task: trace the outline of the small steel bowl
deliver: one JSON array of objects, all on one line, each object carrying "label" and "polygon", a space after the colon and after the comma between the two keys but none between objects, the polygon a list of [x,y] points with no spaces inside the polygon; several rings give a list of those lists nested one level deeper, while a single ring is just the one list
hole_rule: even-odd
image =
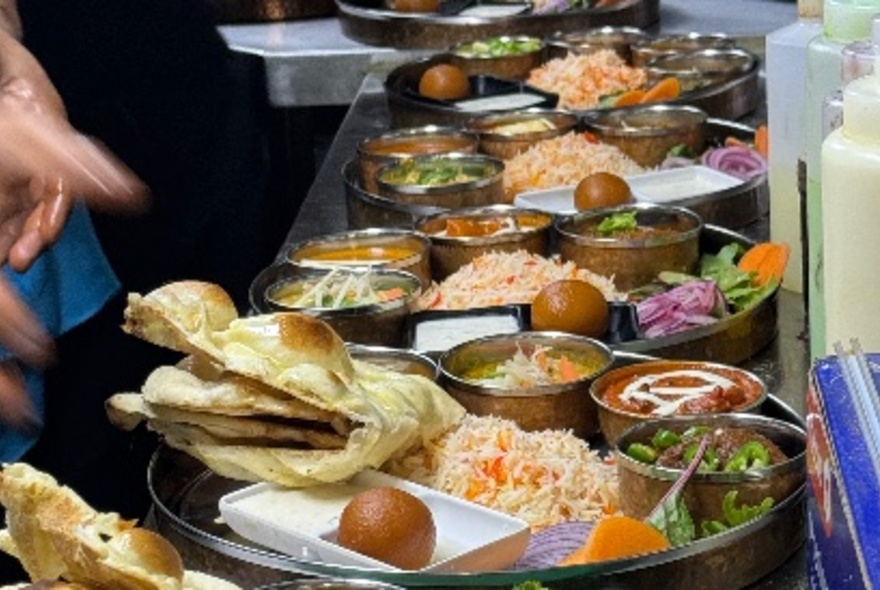
[{"label": "small steel bowl", "polygon": [[294,244],[287,248],[286,257],[289,262],[298,266],[325,268],[339,267],[350,268],[380,268],[399,269],[412,273],[420,279],[423,290],[431,284],[430,252],[431,242],[427,237],[415,232],[401,229],[381,228],[369,228],[362,230],[350,231],[323,236]]},{"label": "small steel bowl", "polygon": [[692,426],[743,428],[757,433],[767,438],[783,451],[787,459],[770,467],[739,472],[696,472],[684,487],[683,500],[699,532],[702,521],[712,520],[724,521],[722,506],[724,495],[733,490],[737,490],[736,505],[757,505],[770,496],[777,505],[801,487],[806,481],[806,435],[801,428],[791,423],[758,415],[733,413],[708,416],[682,416],[654,419],[640,423],[625,431],[618,439],[618,448],[615,453],[618,467],[620,494],[620,509],[624,514],[640,519],[646,518],[681,474],[682,470],[641,462],[623,452],[632,443],[648,443],[657,430],[664,429],[680,434]]},{"label": "small steel bowl", "polygon": [[[496,204],[504,202],[503,178],[504,164],[501,160],[483,155],[455,154],[432,156],[417,156],[398,163],[389,164],[380,168],[376,175],[380,195],[402,203],[450,208],[455,208]],[[473,178],[440,184],[421,183],[417,181],[408,182],[406,177],[413,171],[435,170],[442,167],[457,168],[473,173]]]},{"label": "small steel bowl", "polygon": [[[416,222],[416,230],[426,235],[430,240],[430,257],[433,276],[436,281],[441,281],[477,257],[490,252],[513,252],[521,250],[544,256],[549,255],[550,245],[550,235],[554,216],[545,212],[529,209],[521,209],[508,205],[493,205],[488,207],[465,208],[439,213],[424,217]],[[515,220],[517,229],[492,235],[460,237],[446,235],[447,223],[451,220],[463,220],[477,223],[500,219]]]},{"label": "small steel bowl", "polygon": [[[466,123],[465,128],[479,137],[479,152],[505,160],[512,158],[538,142],[563,135],[575,129],[579,123],[578,117],[572,113],[564,110],[540,109],[536,108],[507,113],[495,113],[474,118]],[[528,128],[535,123],[543,124],[544,128]]]},{"label": "small steel bowl", "polygon": [[548,39],[548,49],[550,57],[564,57],[570,53],[579,54],[589,54],[605,49],[612,50],[628,63],[631,61],[632,55],[631,46],[636,43],[647,41],[649,37],[647,33],[635,27],[624,27],[605,26],[586,30],[565,33],[557,32]]},{"label": "small steel bowl", "polygon": [[[469,341],[452,348],[440,357],[440,384],[471,413],[479,415],[492,415],[513,420],[523,429],[533,431],[548,429],[570,429],[578,436],[586,438],[598,432],[596,407],[589,393],[590,382],[613,364],[613,354],[607,346],[596,340],[559,332],[523,332],[516,334],[502,334]],[[568,383],[539,386],[523,389],[509,389],[477,384],[463,377],[467,372],[485,364],[500,363],[511,358],[519,348],[529,356],[538,347],[549,347],[548,353],[556,356],[564,354],[575,361],[591,363],[594,370],[580,379]]]},{"label": "small steel bowl", "polygon": [[659,56],[652,59],[645,65],[649,86],[667,77],[676,77],[680,82],[683,93],[722,83],[746,74],[754,69],[758,59],[753,53],[737,48],[723,48],[721,49],[710,49]]},{"label": "small steel bowl", "polygon": [[[744,390],[748,392],[748,396],[743,404],[733,408],[734,412],[757,412],[767,396],[767,388],[763,381],[751,372],[734,366],[703,361],[659,360],[633,364],[611,370],[593,383],[589,393],[598,407],[598,418],[602,434],[611,446],[617,446],[620,436],[631,427],[659,417],[648,413],[640,413],[624,410],[609,404],[607,400],[614,389],[637,379],[654,374],[661,374],[679,370],[700,370],[722,375],[735,382]],[[714,414],[701,414],[702,418]]]},{"label": "small steel bowl", "polygon": [[338,269],[301,267],[284,262],[272,265],[260,273],[251,284],[249,296],[252,307],[257,313],[269,313],[291,311],[312,315],[324,321],[332,327],[344,341],[361,344],[389,346],[401,346],[405,333],[405,320],[414,308],[421,291],[421,284],[419,278],[408,272],[392,269],[349,269],[342,272],[355,276],[369,274],[371,284],[374,288],[383,287],[401,287],[406,294],[390,301],[344,308],[300,307],[286,302],[279,297],[279,291],[298,282],[319,280]]},{"label": "small steel bowl", "polygon": [[[699,239],[702,228],[702,220],[696,214],[687,209],[646,203],[636,203],[617,207],[588,210],[555,220],[557,247],[562,259],[574,262],[577,266],[607,277],[612,277],[618,290],[627,291],[652,282],[662,270],[692,273],[699,259]],[[615,214],[634,210],[638,226],[669,230],[655,236],[605,237],[595,234],[595,228],[606,218]]]},{"label": "small steel bowl", "polygon": [[650,169],[660,165],[674,146],[685,145],[695,154],[701,153],[705,145],[705,131],[708,115],[702,110],[692,106],[678,105],[653,104],[631,108],[597,111],[586,117],[583,122],[584,126],[604,143],[615,145],[640,165]]},{"label": "small steel bowl", "polygon": [[360,141],[356,148],[362,185],[366,191],[374,194],[378,192],[378,185],[375,178],[378,168],[418,155],[427,155],[451,153],[473,153],[477,151],[478,140],[475,135],[457,127],[429,125],[388,131]]},{"label": "small steel bowl", "polygon": [[[515,80],[525,80],[532,70],[542,65],[547,60],[547,50],[546,43],[539,38],[521,35],[517,36],[505,36],[487,39],[460,43],[451,48],[449,54],[449,63],[458,67],[468,76],[477,75],[487,75],[502,79]],[[518,43],[527,43],[536,47],[530,50],[493,55],[482,49],[488,43],[496,41],[509,44]]]},{"label": "small steel bowl", "polygon": [[631,47],[632,65],[636,67],[644,67],[654,58],[663,55],[675,54],[714,48],[726,49],[734,47],[736,43],[735,39],[723,34],[705,34],[693,32],[686,34],[668,35],[636,42]]},{"label": "small steel bowl", "polygon": [[406,374],[420,375],[433,381],[437,380],[438,372],[437,364],[429,357],[416,351],[390,347],[349,344],[347,348],[352,358],[379,366],[386,369]]}]

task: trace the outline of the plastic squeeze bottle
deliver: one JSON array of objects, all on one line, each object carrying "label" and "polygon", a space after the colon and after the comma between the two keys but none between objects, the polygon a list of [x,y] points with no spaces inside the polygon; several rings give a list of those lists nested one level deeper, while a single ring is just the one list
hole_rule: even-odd
[{"label": "plastic squeeze bottle", "polygon": [[807,53],[808,43],[822,32],[822,0],[797,0],[798,21],[767,34],[765,48],[765,59],[767,110],[769,138],[769,159],[770,235],[772,240],[788,243],[791,248],[791,259],[786,268],[782,283],[782,287],[798,293],[803,291],[804,260],[802,244],[802,189],[798,182],[798,166],[804,157],[804,135]]},{"label": "plastic squeeze bottle", "polygon": [[843,48],[849,43],[870,38],[873,16],[880,11],[880,0],[824,0],[822,34],[808,44],[806,97],[805,142],[807,189],[806,214],[807,285],[804,290],[807,303],[807,314],[810,332],[810,351],[813,358],[826,355],[825,314],[823,255],[822,206],[827,201],[822,198],[821,148],[823,140],[822,110],[825,97],[840,85],[840,77]]},{"label": "plastic squeeze bottle", "polygon": [[877,214],[880,209],[880,75],[876,64],[873,72],[848,84],[843,93],[843,126],[830,134],[823,143],[821,154],[822,194],[822,233],[824,241],[824,299],[825,307],[824,326],[826,353],[832,355],[834,342],[846,343],[851,338],[858,338],[865,350],[880,350],[880,275],[877,271],[880,264],[880,219]]}]

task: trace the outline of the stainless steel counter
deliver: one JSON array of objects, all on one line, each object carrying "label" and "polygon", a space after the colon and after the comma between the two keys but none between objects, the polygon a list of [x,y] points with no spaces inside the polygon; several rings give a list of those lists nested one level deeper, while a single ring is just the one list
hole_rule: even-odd
[{"label": "stainless steel counter", "polygon": [[[350,104],[354,100],[367,73],[387,71],[396,64],[410,60],[424,52],[410,51],[405,52],[362,44],[346,38],[342,33],[339,21],[335,18],[261,24],[220,26],[220,31],[230,47],[236,51],[261,56],[265,63],[270,104],[277,107],[284,107]],[[654,33],[677,33],[695,31],[708,33],[721,31],[737,37],[759,37],[796,20],[796,4],[790,0],[661,0],[661,20]]]}]

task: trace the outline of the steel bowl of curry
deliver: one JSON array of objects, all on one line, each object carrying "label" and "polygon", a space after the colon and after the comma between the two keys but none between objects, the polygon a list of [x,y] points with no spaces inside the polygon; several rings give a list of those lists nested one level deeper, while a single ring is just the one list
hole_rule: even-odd
[{"label": "steel bowl of curry", "polygon": [[562,110],[534,108],[508,113],[494,113],[476,117],[465,124],[465,129],[476,134],[479,139],[479,152],[505,160],[514,157],[540,141],[561,136],[575,129],[579,124],[579,119],[575,114]]},{"label": "steel bowl of curry", "polygon": [[590,393],[597,406],[600,430],[612,447],[625,430],[649,419],[681,415],[708,415],[736,412],[757,412],[767,396],[767,387],[757,375],[740,368],[719,363],[678,360],[659,360],[633,364],[610,371],[591,383]]},{"label": "steel bowl of curry", "polygon": [[379,168],[414,156],[453,153],[477,153],[478,139],[476,135],[459,127],[428,125],[388,131],[365,139],[358,143],[356,150],[362,185],[364,189],[373,194],[378,193],[378,185],[376,181],[376,174]]},{"label": "steel bowl of curry", "polygon": [[798,425],[760,415],[735,413],[704,416],[675,416],[652,419],[633,426],[620,435],[615,453],[620,483],[620,509],[626,515],[642,519],[648,515],[695,457],[705,436],[706,446],[697,468],[685,486],[682,498],[700,536],[708,536],[739,524],[744,515],[754,516],[783,501],[805,483],[806,467],[806,434]]},{"label": "steel bowl of curry", "polygon": [[504,163],[487,155],[455,154],[417,156],[381,167],[377,172],[376,178],[380,195],[395,201],[412,205],[422,205],[453,208],[499,204],[505,202],[502,182]]},{"label": "steel bowl of curry", "polygon": [[699,216],[687,209],[646,203],[638,203],[615,207],[586,210],[568,217],[558,218],[554,224],[559,252],[562,259],[574,262],[577,266],[605,276],[612,277],[617,290],[628,291],[655,281],[659,273],[665,271],[692,273],[699,260],[699,239],[703,224]]},{"label": "steel bowl of curry", "polygon": [[369,345],[401,346],[405,335],[405,320],[414,308],[417,299],[421,292],[421,281],[410,272],[392,269],[350,268],[310,268],[282,262],[273,265],[261,272],[251,284],[250,299],[253,309],[259,313],[294,311],[315,316],[329,324],[345,342]]},{"label": "steel bowl of curry", "polygon": [[286,259],[294,265],[310,267],[383,268],[404,270],[415,275],[421,280],[423,290],[431,284],[430,252],[431,242],[426,236],[413,231],[389,228],[369,228],[367,229],[336,233],[311,239],[291,245],[286,252]]},{"label": "steel bowl of curry", "polygon": [[607,346],[597,340],[559,332],[523,332],[514,334],[501,334],[472,340],[455,346],[441,356],[439,362],[439,383],[472,414],[493,415],[513,420],[524,430],[567,429],[584,438],[594,435],[598,430],[596,407],[589,394],[590,383],[612,365],[614,355]]},{"label": "steel bowl of curry", "polygon": [[521,209],[508,205],[491,205],[493,206],[457,209],[424,217],[416,221],[415,228],[430,239],[430,257],[432,274],[435,280],[441,281],[478,257],[491,252],[515,252],[521,250],[544,256],[550,255],[550,236],[553,220],[552,214],[536,210]]},{"label": "steel bowl of curry", "polygon": [[652,59],[665,55],[686,53],[713,48],[731,48],[736,46],[736,39],[723,34],[707,34],[692,32],[692,33],[668,35],[638,40],[631,47],[631,55],[632,65],[636,67],[645,67]]}]

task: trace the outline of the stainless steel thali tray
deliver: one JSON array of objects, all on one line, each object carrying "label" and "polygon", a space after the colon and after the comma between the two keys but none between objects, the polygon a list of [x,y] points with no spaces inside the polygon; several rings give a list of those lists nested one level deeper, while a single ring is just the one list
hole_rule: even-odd
[{"label": "stainless steel thali tray", "polygon": [[[479,574],[431,574],[407,572],[385,572],[317,563],[278,553],[252,544],[236,535],[219,520],[218,501],[220,497],[250,484],[218,477],[189,455],[163,446],[154,455],[148,474],[150,490],[154,499],[155,527],[178,548],[187,567],[220,576],[248,588],[289,580],[300,574],[376,580],[412,588],[508,588],[527,580],[538,580],[554,590],[591,588],[664,589],[698,588],[706,590],[740,588],[754,583],[777,569],[798,550],[804,539],[804,488],[800,489],[756,521],[708,539],[702,539],[685,546],[649,556],[591,565],[523,571],[508,571]],[[771,394],[762,409],[762,414],[801,424],[798,414]],[[621,364],[645,360],[645,356],[617,353],[617,361]]]},{"label": "stainless steel thali tray", "polygon": [[556,14],[523,14],[501,18],[483,18],[468,16],[447,16],[401,13],[385,8],[383,0],[336,0],[341,28],[346,37],[366,44],[405,49],[435,49],[446,48],[456,43],[480,38],[508,34],[529,35],[543,37],[556,32],[566,32],[601,26],[630,26],[644,28],[658,22],[660,17],[660,0],[617,0],[604,7],[578,9]]},{"label": "stainless steel thali tray", "polygon": [[[451,59],[450,53],[443,53],[413,61],[397,67],[388,74],[385,83],[386,96],[391,117],[391,127],[416,127],[430,124],[441,125],[461,125],[480,113],[459,109],[453,105],[421,98],[416,91],[422,74],[429,68],[440,63],[449,63]],[[760,100],[759,83],[760,64],[758,59],[747,72],[725,82],[710,85],[701,89],[685,93],[675,100],[668,101],[669,104],[687,104],[700,108],[712,117],[730,120],[736,120],[757,109]],[[579,111],[581,115],[594,111]]]},{"label": "stainless steel thali tray", "polygon": [[[762,175],[737,186],[691,198],[675,201],[673,205],[685,207],[700,215],[705,223],[735,230],[745,227],[765,217],[769,211],[769,194],[766,175]],[[363,229],[371,227],[395,227],[412,229],[415,221],[422,216],[442,212],[443,208],[401,203],[369,192],[362,187],[357,161],[352,160],[343,168],[342,173],[345,189],[348,224],[351,229]],[[709,119],[706,134],[708,142],[721,141],[728,135],[749,141],[754,136],[754,128],[739,123],[718,119]]]}]

